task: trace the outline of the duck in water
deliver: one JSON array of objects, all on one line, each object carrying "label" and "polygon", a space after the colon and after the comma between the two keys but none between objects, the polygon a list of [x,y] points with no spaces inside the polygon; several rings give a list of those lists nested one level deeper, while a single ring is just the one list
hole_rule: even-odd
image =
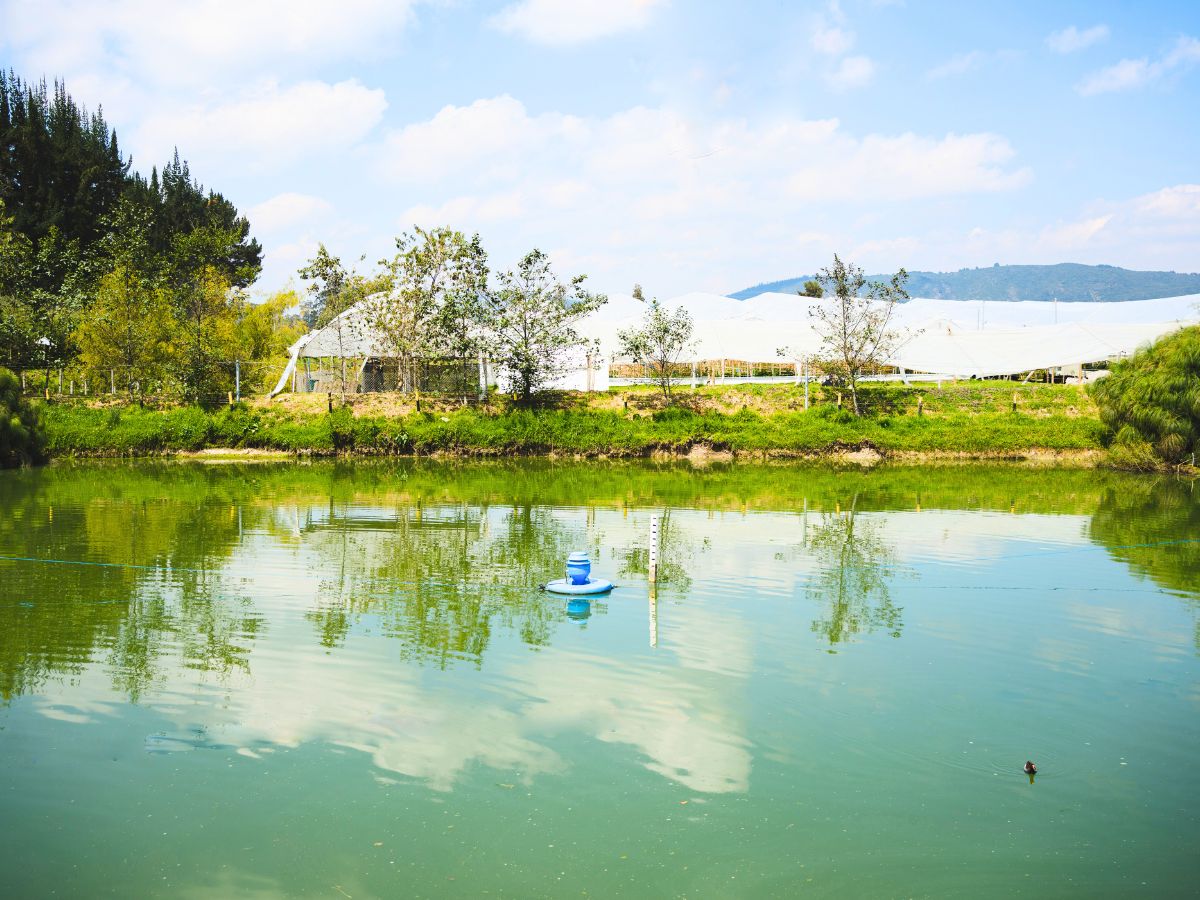
[{"label": "duck in water", "polygon": [[1024,767],[1024,771],[1026,774],[1033,775],[1037,773],[1037,766],[1031,761],[1026,761]]}]

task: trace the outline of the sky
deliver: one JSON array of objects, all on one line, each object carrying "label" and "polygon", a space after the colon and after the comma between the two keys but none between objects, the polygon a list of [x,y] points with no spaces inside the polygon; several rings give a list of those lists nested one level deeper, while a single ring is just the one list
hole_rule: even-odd
[{"label": "sky", "polygon": [[168,160],[176,146],[199,181],[222,192],[248,215],[265,252],[262,293],[284,287],[321,243],[364,272],[394,252],[394,237],[415,226],[447,225],[482,237],[494,269],[507,269],[535,246],[550,253],[560,275],[587,274],[593,290],[627,293],[635,282],[662,298],[699,290],[725,294],[761,282],[814,272],[838,254],[870,271],[939,270],[1013,263],[1080,262],[1194,272],[1200,263],[1200,2],[1026,2],[983,4],[882,0],[729,3],[680,0],[222,0],[0,0],[0,63],[27,79],[62,78],[75,98],[102,111],[140,172]]}]

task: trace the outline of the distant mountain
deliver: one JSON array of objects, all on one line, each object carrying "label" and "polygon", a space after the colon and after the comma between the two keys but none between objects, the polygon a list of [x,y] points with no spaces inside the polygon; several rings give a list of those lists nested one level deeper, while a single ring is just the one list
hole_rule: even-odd
[{"label": "distant mountain", "polygon": [[[911,297],[968,300],[1022,300],[1111,301],[1153,299],[1200,293],[1200,274],[1130,270],[1112,266],[1063,263],[1054,265],[995,265],[989,268],[964,269],[949,273],[910,271],[907,289]],[[812,275],[807,275],[754,286],[729,295],[736,299],[747,299],[766,292],[796,293]],[[890,275],[869,276],[869,280],[888,280]]]}]

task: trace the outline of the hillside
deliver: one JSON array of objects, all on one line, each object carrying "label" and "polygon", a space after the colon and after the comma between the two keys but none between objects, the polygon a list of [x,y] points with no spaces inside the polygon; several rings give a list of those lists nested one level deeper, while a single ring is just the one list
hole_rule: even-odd
[{"label": "hillside", "polygon": [[[1014,300],[1111,301],[1152,299],[1200,293],[1200,274],[1130,270],[1106,265],[1094,266],[1070,263],[1052,265],[998,265],[988,268],[965,269],[948,273],[913,271],[909,273],[908,292],[912,297],[970,300]],[[756,285],[729,295],[736,299],[747,299],[766,292],[795,293],[812,274]],[[885,280],[891,276],[875,275],[871,280]]]}]

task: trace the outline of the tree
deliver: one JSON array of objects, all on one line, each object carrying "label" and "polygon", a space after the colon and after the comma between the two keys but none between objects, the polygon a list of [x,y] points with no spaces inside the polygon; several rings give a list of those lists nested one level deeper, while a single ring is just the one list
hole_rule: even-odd
[{"label": "tree", "polygon": [[582,318],[608,301],[605,295],[588,293],[583,289],[584,275],[575,276],[567,285],[557,280],[551,269],[549,256],[535,248],[520,261],[515,271],[507,271],[498,276],[499,287],[489,298],[491,306],[490,324],[493,337],[492,354],[509,374],[513,389],[526,401],[538,390],[562,375],[572,367],[572,359],[588,342],[574,327]]},{"label": "tree", "polygon": [[14,218],[6,214],[4,201],[0,198],[0,362],[12,366],[26,366],[34,362],[35,341],[38,337],[34,311],[28,301],[28,276],[31,267],[32,245],[25,235],[13,229]]},{"label": "tree", "polygon": [[175,310],[175,340],[178,352],[175,356],[175,370],[187,400],[202,405],[213,405],[219,402],[232,385],[233,362],[237,349],[237,324],[242,298],[215,267],[203,267],[194,281],[180,287],[172,297]]},{"label": "tree", "polygon": [[824,289],[818,280],[808,280],[804,282],[802,290],[796,292],[800,295],[813,298],[820,298],[824,296]]},{"label": "tree", "polygon": [[646,310],[640,327],[618,330],[618,337],[623,355],[629,356],[646,367],[652,374],[653,380],[659,385],[665,398],[669,399],[674,375],[673,370],[689,347],[693,331],[693,322],[689,313],[681,307],[671,311],[664,308],[657,299],[653,299]]},{"label": "tree", "polygon": [[419,228],[396,239],[397,253],[391,261],[385,261],[387,289],[371,297],[365,307],[366,321],[379,332],[384,342],[383,351],[396,359],[398,389],[407,392],[419,387],[419,364],[422,359],[453,357],[459,359],[460,380],[464,380],[477,353],[484,346],[485,294],[488,273],[485,254],[477,234],[471,240],[460,232],[443,227],[430,230]]},{"label": "tree", "polygon": [[112,368],[120,369],[123,382],[132,397],[137,384],[143,392],[147,383],[162,377],[171,356],[172,318],[169,300],[162,288],[145,283],[128,267],[120,265],[101,279],[94,301],[89,306],[75,334],[81,360],[87,368],[98,375]]},{"label": "tree", "polygon": [[260,364],[242,370],[242,383],[260,388],[269,388],[279,369],[288,356],[288,349],[307,329],[303,319],[287,313],[301,304],[301,298],[290,288],[275,293],[262,302],[241,304],[237,331],[237,358]]},{"label": "tree", "polygon": [[21,386],[19,380],[8,369],[0,368],[0,469],[11,468],[41,462],[45,460],[46,434],[37,412],[21,395]]},{"label": "tree", "polygon": [[1129,466],[1149,468],[1160,462],[1175,464],[1186,461],[1200,449],[1200,325],[1178,330],[1114,366],[1109,376],[1093,383],[1089,389],[1099,408],[1101,419],[1114,435],[1114,449],[1119,460]]},{"label": "tree", "polygon": [[[317,253],[298,273],[303,280],[310,281],[307,291],[310,298],[303,304],[305,322],[311,327],[327,328],[334,336],[340,363],[339,380],[341,398],[345,401],[349,383],[346,361],[360,336],[364,317],[345,315],[352,307],[388,289],[391,282],[389,275],[378,275],[368,278],[346,269],[339,258],[331,254],[321,243]],[[374,315],[373,307],[369,314]]]},{"label": "tree", "polygon": [[827,303],[814,306],[810,312],[822,341],[822,368],[829,374],[844,381],[850,389],[854,414],[861,415],[857,385],[863,376],[886,361],[898,343],[899,333],[889,327],[896,303],[909,298],[903,286],[907,278],[906,270],[900,269],[887,284],[872,282],[868,284],[861,268],[844,262],[835,253],[833,266],[823,269],[818,276],[821,286],[830,295]]}]

